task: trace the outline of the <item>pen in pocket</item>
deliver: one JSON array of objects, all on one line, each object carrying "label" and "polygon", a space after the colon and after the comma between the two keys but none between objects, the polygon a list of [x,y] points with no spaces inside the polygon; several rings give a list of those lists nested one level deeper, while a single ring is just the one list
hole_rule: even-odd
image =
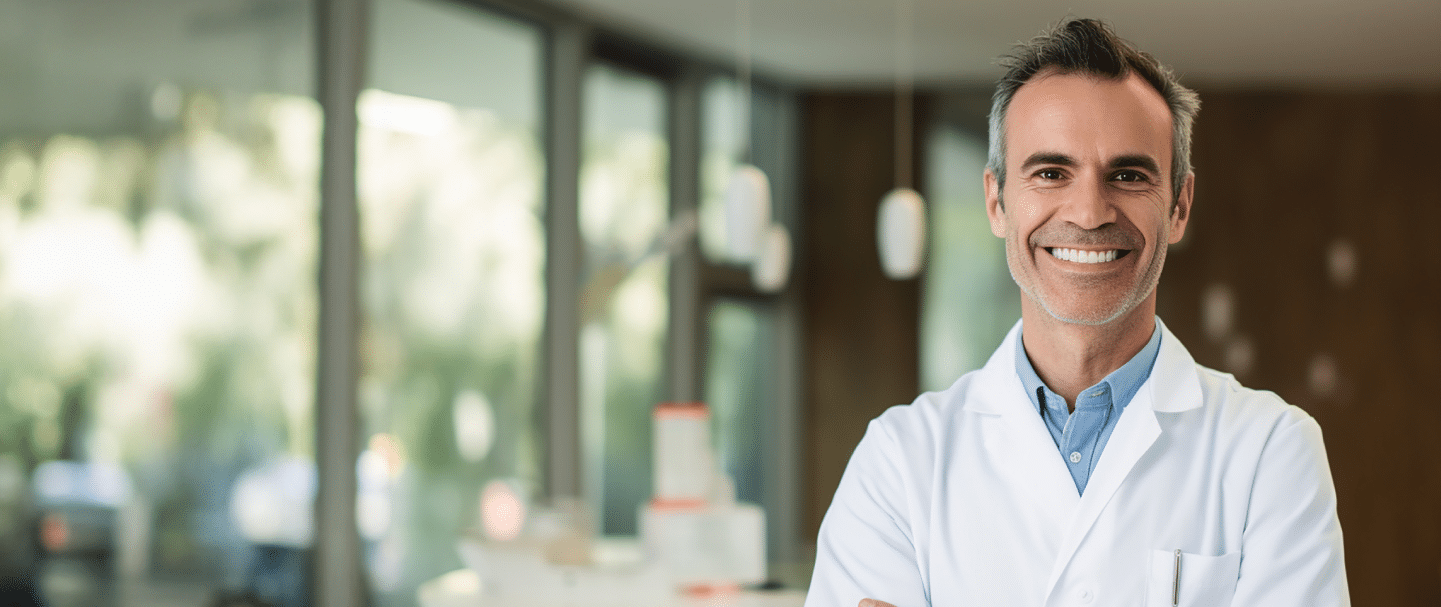
[{"label": "pen in pocket", "polygon": [[1179,587],[1181,571],[1181,557],[1182,551],[1176,548],[1174,555],[1174,573],[1172,593],[1172,607],[1179,607]]}]

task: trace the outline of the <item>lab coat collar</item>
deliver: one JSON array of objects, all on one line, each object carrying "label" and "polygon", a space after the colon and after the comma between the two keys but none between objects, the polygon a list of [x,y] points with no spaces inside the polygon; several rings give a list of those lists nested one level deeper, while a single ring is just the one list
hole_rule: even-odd
[{"label": "lab coat collar", "polygon": [[1022,322],[1018,320],[1010,330],[999,348],[995,350],[986,364],[981,370],[977,382],[981,388],[977,393],[978,397],[965,399],[964,410],[976,413],[998,415],[1023,412],[1018,405],[1029,405],[1024,386],[1015,370],[1014,357],[1015,341],[1020,339]]},{"label": "lab coat collar", "polygon": [[[1162,333],[1160,349],[1154,366],[1128,408],[1138,405],[1156,412],[1173,413],[1193,409],[1202,405],[1202,393],[1194,359],[1158,316],[1156,322]],[[1035,415],[1034,407],[1024,406],[1030,404],[1025,389],[1015,370],[1015,340],[1020,339],[1022,322],[1018,320],[983,368],[978,379],[988,388],[980,391],[982,397],[966,399],[964,410],[976,413],[997,415],[1008,414]]]},{"label": "lab coat collar", "polygon": [[1111,438],[1101,456],[1083,495],[1079,495],[1050,437],[1027,395],[1015,367],[1015,340],[1020,339],[1021,322],[1017,322],[976,379],[979,387],[965,403],[965,411],[1002,416],[1010,433],[1004,456],[1014,458],[1019,470],[1034,482],[1026,484],[1041,503],[1054,505],[1072,513],[1047,585],[1047,596],[1057,591],[1057,583],[1101,513],[1140,459],[1163,433],[1156,414],[1181,412],[1202,406],[1202,392],[1194,361],[1179,340],[1156,318],[1162,333],[1160,350],[1151,372],[1124,411]]},{"label": "lab coat collar", "polygon": [[[1203,400],[1199,375],[1196,369],[1196,363],[1184,346],[1157,316],[1156,321],[1162,332],[1160,351],[1150,376],[1137,394],[1149,393],[1151,397],[1150,407],[1157,412],[1174,413],[1201,407]],[[1165,379],[1157,382],[1157,377]]]}]

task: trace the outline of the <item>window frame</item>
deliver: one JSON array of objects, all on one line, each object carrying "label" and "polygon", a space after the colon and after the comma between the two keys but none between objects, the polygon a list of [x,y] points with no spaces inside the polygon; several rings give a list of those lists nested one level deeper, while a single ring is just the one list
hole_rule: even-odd
[{"label": "window frame", "polygon": [[[542,461],[544,497],[581,496],[583,472],[579,388],[579,277],[583,247],[578,220],[584,76],[588,65],[599,62],[658,78],[666,88],[669,216],[699,211],[703,88],[711,76],[736,77],[734,65],[660,45],[551,5],[521,0],[435,0],[528,23],[541,31],[543,54],[541,128],[544,158],[545,308],[537,426],[543,438]],[[355,516],[356,480],[353,472],[360,445],[358,337],[360,264],[359,213],[356,187],[357,131],[356,100],[363,89],[370,31],[370,0],[315,0],[317,44],[316,97],[325,113],[321,152],[318,352],[315,409],[317,471],[315,563],[312,591],[318,606],[366,605],[369,601]],[[766,497],[771,559],[786,561],[802,558],[800,537],[800,288],[794,275],[782,292],[767,295],[756,290],[742,267],[709,262],[693,237],[669,265],[669,314],[663,382],[668,400],[697,401],[705,395],[705,358],[709,345],[706,313],[721,299],[746,299],[775,312],[780,332],[776,354],[779,380],[773,397],[779,405],[766,434],[775,463],[766,480],[778,489]],[[752,78],[755,97],[773,95],[780,142],[767,162],[780,221],[792,232],[793,251],[800,252],[798,179],[798,105],[795,90],[763,76]],[[776,132],[751,119],[751,137]]]}]

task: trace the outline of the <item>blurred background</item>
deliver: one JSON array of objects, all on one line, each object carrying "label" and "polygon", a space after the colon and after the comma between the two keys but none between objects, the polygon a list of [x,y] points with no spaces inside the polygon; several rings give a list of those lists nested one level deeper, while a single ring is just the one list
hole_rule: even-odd
[{"label": "blurred background", "polygon": [[[1321,421],[1336,482],[1353,599],[1358,605],[1441,605],[1441,414],[1427,382],[1441,373],[1441,258],[1432,239],[1441,223],[1441,4],[1420,0],[1094,2],[511,0],[0,0],[0,603],[58,605],[348,604],[419,605],[425,583],[464,566],[455,541],[481,523],[482,490],[497,481],[526,502],[576,496],[593,512],[598,535],[635,535],[637,506],[651,498],[651,407],[666,400],[709,403],[717,458],[741,500],[764,506],[771,579],[804,589],[820,520],[867,420],[982,365],[1020,313],[1018,296],[986,221],[980,184],[995,56],[1069,14],[1101,18],[1174,69],[1204,100],[1195,131],[1196,203],[1187,239],[1172,249],[1160,288],[1159,314],[1199,361],[1299,405]],[[726,183],[743,163],[768,176],[772,221],[790,237],[781,281],[756,281],[725,210]],[[915,187],[927,200],[926,265],[916,278],[888,279],[877,254],[877,205],[899,184]],[[897,115],[896,88],[914,88],[914,111]],[[915,26],[897,28],[898,9],[909,7]],[[317,547],[354,545],[350,556]]]}]

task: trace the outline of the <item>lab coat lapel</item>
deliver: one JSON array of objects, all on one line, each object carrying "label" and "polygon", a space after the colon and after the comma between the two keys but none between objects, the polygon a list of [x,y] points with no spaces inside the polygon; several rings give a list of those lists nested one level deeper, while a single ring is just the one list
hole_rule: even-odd
[{"label": "lab coat lapel", "polygon": [[1124,410],[1088,482],[1085,493],[1080,498],[1077,511],[1052,571],[1047,588],[1049,594],[1102,512],[1138,462],[1162,434],[1156,412],[1178,412],[1202,405],[1202,395],[1194,361],[1173,334],[1157,319],[1162,335],[1161,347],[1151,373]]},{"label": "lab coat lapel", "polygon": [[1080,499],[1076,512],[1051,572],[1047,588],[1051,591],[1104,509],[1135,465],[1160,435],[1160,427],[1152,409],[1148,392],[1144,385],[1124,411],[1103,451]]},{"label": "lab coat lapel", "polygon": [[971,412],[999,416],[1001,434],[986,436],[986,452],[997,456],[997,465],[1005,468],[1031,498],[1028,502],[1034,509],[1026,514],[1036,519],[1052,518],[1055,512],[1074,512],[1080,496],[1051,436],[1038,412],[1030,401],[1015,369],[1015,339],[1020,339],[1019,321],[982,370],[979,385],[981,398],[969,399],[964,408]]},{"label": "lab coat lapel", "polygon": [[[1029,504],[1033,506],[1031,515],[1043,518],[1054,517],[1057,512],[1074,513],[1081,498],[1051,435],[1035,410],[1015,410],[1002,418],[1007,435],[995,445],[1015,468],[1024,489],[1033,496]],[[1022,387],[1017,383],[1012,400],[1029,406]]]}]

